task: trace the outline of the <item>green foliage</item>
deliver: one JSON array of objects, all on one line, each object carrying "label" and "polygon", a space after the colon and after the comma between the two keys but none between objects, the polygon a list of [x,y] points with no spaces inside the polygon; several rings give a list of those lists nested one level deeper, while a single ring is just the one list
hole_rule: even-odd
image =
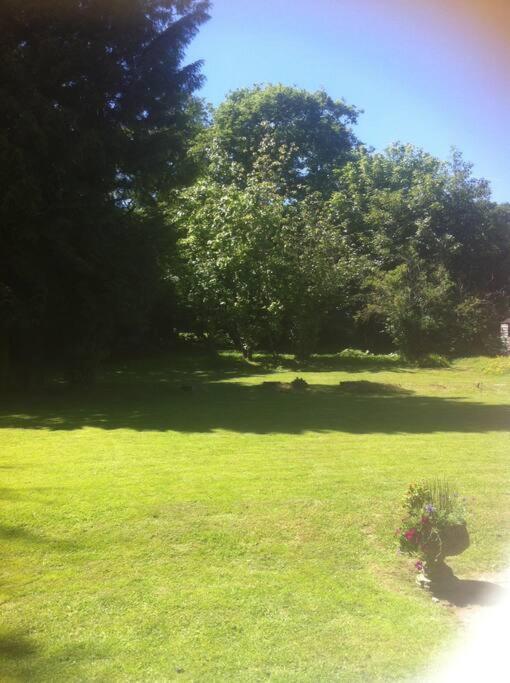
[{"label": "green foliage", "polygon": [[[403,500],[403,507],[407,514],[433,514],[439,526],[443,524],[464,524],[466,513],[464,501],[460,498],[457,490],[449,481],[438,478],[410,484]],[[431,512],[430,507],[435,508]]]},{"label": "green foliage", "polygon": [[340,358],[355,359],[363,359],[367,357],[372,357],[373,355],[368,350],[362,351],[361,349],[347,348],[338,353]]},{"label": "green foliage", "polygon": [[[314,177],[313,165],[304,161],[313,151],[304,149],[303,127],[310,126],[309,112],[320,118],[325,96],[276,86],[258,87],[233,93],[216,112],[198,147],[202,156],[202,180],[178,202],[184,272],[181,282],[187,305],[199,316],[205,329],[227,331],[238,349],[268,348],[273,351],[290,346],[299,358],[307,358],[317,345],[342,335],[338,325],[349,326],[351,339],[357,338],[353,320],[372,343],[382,332],[405,357],[415,360],[431,354],[456,355],[497,350],[495,321],[503,307],[508,279],[507,258],[510,248],[507,214],[489,203],[486,182],[472,179],[470,166],[456,152],[447,164],[411,146],[394,145],[381,155],[362,148],[339,151],[333,164],[321,164],[321,181]],[[341,130],[327,114],[324,124],[341,143]],[[487,254],[487,271],[480,267],[479,254]],[[321,145],[311,134],[306,143]],[[335,115],[348,115],[340,106]]]},{"label": "green foliage", "polygon": [[418,360],[421,364],[437,362],[437,354],[458,355],[480,347],[490,349],[494,342],[493,323],[496,313],[489,301],[466,295],[454,282],[445,266],[440,264],[434,265],[412,256],[406,262],[387,272],[380,272],[379,276],[370,280],[371,290],[367,296],[368,303],[360,317],[376,316],[381,320],[384,329],[405,357]]},{"label": "green foliage", "polygon": [[[472,178],[471,168],[456,151],[446,164],[411,146],[394,145],[381,154],[360,148],[356,159],[346,164],[338,175],[338,190],[330,199],[331,215],[344,236],[345,251],[358,261],[357,311],[378,310],[383,329],[403,353],[415,357],[427,352],[451,353],[494,352],[497,321],[507,305],[509,286],[510,225],[508,210],[491,204],[487,182]],[[357,320],[367,320],[362,314]]]},{"label": "green foliage", "polygon": [[424,356],[420,357],[417,362],[418,367],[425,368],[445,368],[450,367],[450,361],[445,356],[435,353],[429,353]]},{"label": "green foliage", "polygon": [[425,486],[429,492],[430,499],[430,503],[435,507],[437,518],[445,524],[449,524],[453,525],[466,523],[466,509],[464,499],[460,498],[457,488],[450,482],[446,480],[437,478],[425,482]]},{"label": "green foliage", "polygon": [[[179,285],[182,295],[210,331],[224,330],[229,333],[235,345],[248,354],[264,335],[278,335],[281,323],[281,305],[278,297],[279,283],[281,276],[281,251],[278,244],[279,228],[286,210],[281,202],[273,202],[270,188],[254,185],[242,190],[232,186],[225,187],[211,182],[201,182],[181,194],[179,205],[178,223],[182,237],[180,247],[183,264]],[[273,255],[273,261],[267,264],[260,258],[264,254]]]},{"label": "green foliage", "polygon": [[347,348],[339,352],[338,356],[343,359],[364,360],[379,360],[384,361],[397,362],[401,360],[397,353],[381,354],[374,354],[367,350],[363,351],[359,349]]},{"label": "green foliage", "polygon": [[[222,183],[244,184],[254,172],[262,170],[265,180],[276,181],[279,192],[290,197],[302,196],[311,190],[327,194],[332,190],[336,170],[342,166],[350,156],[356,141],[350,127],[357,119],[358,110],[342,101],[334,101],[322,90],[314,93],[282,85],[258,85],[232,92],[214,113],[213,124],[204,137],[202,148],[209,157],[207,163],[216,180]],[[261,155],[265,161],[261,167]]]},{"label": "green foliage", "polygon": [[448,343],[448,322],[452,312],[454,286],[444,268],[428,269],[426,264],[415,261],[402,264],[373,280],[369,303],[364,312],[365,316],[376,315],[383,319],[385,329],[406,358],[418,358],[435,349]]},{"label": "green foliage", "polygon": [[213,334],[220,329],[227,332],[238,349],[249,355],[256,348],[265,346],[274,352],[288,339],[298,356],[305,357],[313,350],[323,314],[334,300],[342,273],[341,267],[336,258],[335,235],[323,229],[320,205],[312,197],[297,204],[284,202],[274,185],[253,178],[243,189],[231,185],[221,185],[209,179],[200,182],[180,195],[177,213],[172,214],[180,229],[181,273],[178,286],[183,297],[196,312],[202,322]]},{"label": "green foliage", "polygon": [[456,281],[470,294],[496,292],[508,282],[507,270],[509,237],[507,214],[490,203],[490,196],[487,181],[472,178],[471,166],[464,161],[458,152],[454,152],[449,162],[442,162],[430,155],[410,145],[394,144],[382,153],[374,153],[360,147],[356,158],[345,165],[338,173],[338,189],[331,199],[332,208],[353,249],[358,253],[367,255],[381,270],[388,271],[406,261],[410,254],[431,264],[442,264]]}]

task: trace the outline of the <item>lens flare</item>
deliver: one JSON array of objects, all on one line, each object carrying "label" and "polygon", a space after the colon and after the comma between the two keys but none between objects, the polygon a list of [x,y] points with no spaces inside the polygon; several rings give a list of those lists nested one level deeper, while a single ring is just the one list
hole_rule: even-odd
[{"label": "lens flare", "polygon": [[501,683],[509,681],[508,662],[508,635],[510,631],[510,569],[497,578],[497,587],[501,587],[497,600],[492,604],[470,610],[471,616],[466,632],[452,654],[443,658],[438,664],[435,671],[426,679],[427,683],[451,683],[457,681],[464,683],[478,683],[483,680],[493,683]]}]

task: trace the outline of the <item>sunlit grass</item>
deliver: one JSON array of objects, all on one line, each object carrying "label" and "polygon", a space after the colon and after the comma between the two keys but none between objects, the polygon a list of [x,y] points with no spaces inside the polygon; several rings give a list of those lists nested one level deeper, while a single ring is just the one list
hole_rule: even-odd
[{"label": "sunlit grass", "polygon": [[[447,477],[468,499],[471,548],[450,563],[460,577],[473,577],[501,567],[509,531],[510,374],[482,372],[487,359],[460,360],[447,370],[416,370],[391,359],[317,358],[305,368],[283,358],[271,373],[257,358],[250,365],[231,353],[218,358],[188,356],[111,368],[96,388],[76,393],[57,386],[46,396],[4,401],[0,413],[1,597],[3,617],[0,638],[1,680],[145,680],[213,680],[358,681],[394,679],[417,670],[452,639],[457,627],[454,615],[417,590],[408,560],[397,555],[392,532],[399,522],[401,498],[410,480]],[[299,375],[311,385],[304,393],[260,386],[266,380],[288,383]],[[342,391],[339,382],[365,381],[360,391],[352,384]]]}]

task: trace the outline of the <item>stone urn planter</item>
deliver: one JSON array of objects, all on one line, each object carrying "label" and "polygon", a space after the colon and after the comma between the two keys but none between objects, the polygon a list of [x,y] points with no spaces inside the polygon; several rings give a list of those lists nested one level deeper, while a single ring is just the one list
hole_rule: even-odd
[{"label": "stone urn planter", "polygon": [[469,547],[470,543],[469,535],[466,524],[459,524],[451,526],[445,528],[441,535],[441,543],[442,547],[440,556],[444,559],[446,557],[459,555]]},{"label": "stone urn planter", "polygon": [[447,557],[459,555],[469,547],[470,543],[469,535],[466,524],[459,524],[446,527],[439,532],[439,537],[431,539],[423,545],[423,549],[427,557],[427,562],[434,562],[443,561]]}]

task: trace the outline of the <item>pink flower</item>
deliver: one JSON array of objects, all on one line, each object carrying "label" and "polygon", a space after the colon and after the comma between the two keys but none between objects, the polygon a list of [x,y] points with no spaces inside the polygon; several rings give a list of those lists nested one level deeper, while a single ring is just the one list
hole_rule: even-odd
[{"label": "pink flower", "polygon": [[415,537],[416,533],[416,529],[414,528],[412,528],[405,532],[404,537],[409,541],[413,541],[413,540]]}]

